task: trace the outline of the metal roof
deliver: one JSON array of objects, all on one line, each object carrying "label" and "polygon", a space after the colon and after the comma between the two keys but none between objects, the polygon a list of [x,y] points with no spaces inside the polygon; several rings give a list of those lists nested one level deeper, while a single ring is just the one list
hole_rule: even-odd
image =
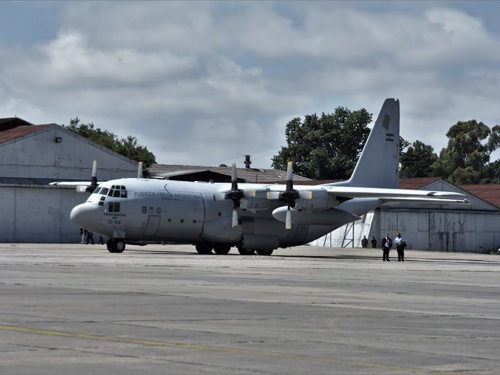
[{"label": "metal roof", "polygon": [[6,142],[25,136],[25,135],[47,129],[54,125],[21,125],[16,127],[5,130],[0,130],[0,143]]},{"label": "metal roof", "polygon": [[485,201],[499,208],[500,208],[500,184],[489,184],[485,185],[460,185],[459,187],[464,190]]},{"label": "metal roof", "polygon": [[23,125],[34,125],[22,119],[17,117],[11,117],[9,118],[0,118],[0,131],[7,130],[11,128],[12,128]]},{"label": "metal roof", "polygon": [[[171,178],[175,176],[183,176],[183,179],[190,175],[198,175],[205,174],[205,176],[215,175],[226,176],[230,181],[231,173],[231,167],[224,167],[198,166],[175,165],[155,164],[148,168],[151,177],[162,178]],[[286,181],[286,172],[274,169],[241,168],[237,168],[237,176],[239,181],[243,181],[251,183],[273,183]],[[293,175],[294,181],[311,181],[313,180],[297,175]]]}]

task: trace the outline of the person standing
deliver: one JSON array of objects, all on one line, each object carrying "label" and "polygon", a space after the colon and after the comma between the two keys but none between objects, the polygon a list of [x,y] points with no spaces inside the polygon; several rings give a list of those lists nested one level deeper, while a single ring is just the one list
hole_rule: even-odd
[{"label": "person standing", "polygon": [[404,248],[406,247],[406,243],[400,232],[397,232],[394,242],[395,243],[398,255],[398,262],[404,262]]},{"label": "person standing", "polygon": [[375,237],[376,236],[373,236],[371,242],[372,248],[376,248],[377,246],[377,241]]},{"label": "person standing", "polygon": [[362,240],[361,243],[363,248],[367,248],[368,243],[368,239],[366,237],[366,235],[365,235]]},{"label": "person standing", "polygon": [[89,244],[91,242],[93,246],[95,244],[94,241],[93,237],[93,233],[89,231],[87,231],[87,237],[86,244]]},{"label": "person standing", "polygon": [[382,241],[383,259],[383,261],[390,261],[389,256],[390,251],[392,246],[392,239],[388,236],[390,235],[386,234]]}]

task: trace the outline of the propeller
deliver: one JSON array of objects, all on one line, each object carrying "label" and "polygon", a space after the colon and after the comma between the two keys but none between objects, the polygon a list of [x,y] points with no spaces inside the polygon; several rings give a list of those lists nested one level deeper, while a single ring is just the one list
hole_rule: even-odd
[{"label": "propeller", "polygon": [[231,170],[231,190],[224,194],[224,198],[229,199],[233,201],[232,225],[233,229],[238,226],[238,218],[237,209],[240,205],[240,201],[245,196],[244,191],[238,188],[238,184],[236,168],[236,163],[232,163]]},{"label": "propeller", "polygon": [[285,229],[290,230],[292,227],[291,208],[295,207],[295,201],[300,198],[299,192],[293,188],[293,166],[292,162],[288,162],[287,167],[287,174],[286,187],[285,191],[284,191],[279,194],[279,199],[285,202],[288,207],[286,215],[285,225]]},{"label": "propeller", "polygon": [[294,208],[300,210],[303,206],[302,200],[309,200],[313,199],[313,195],[312,191],[302,190],[298,190],[294,189],[293,184],[293,166],[292,162],[288,162],[287,167],[286,187],[284,191],[280,190],[275,190],[271,188],[267,193],[267,199],[274,200],[280,200],[286,204],[287,208],[285,219],[285,229],[290,230],[292,226],[292,216],[291,209]]}]

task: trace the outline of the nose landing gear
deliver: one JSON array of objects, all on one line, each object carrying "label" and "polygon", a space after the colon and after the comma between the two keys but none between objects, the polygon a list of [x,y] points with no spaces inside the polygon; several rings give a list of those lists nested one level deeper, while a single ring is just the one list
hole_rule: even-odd
[{"label": "nose landing gear", "polygon": [[115,238],[110,238],[107,242],[107,248],[109,252],[114,253],[122,253],[125,249],[125,243],[123,239]]}]

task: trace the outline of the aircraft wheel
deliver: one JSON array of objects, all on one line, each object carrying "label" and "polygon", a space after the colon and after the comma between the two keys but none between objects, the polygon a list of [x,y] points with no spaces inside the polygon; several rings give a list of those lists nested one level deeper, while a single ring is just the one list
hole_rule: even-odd
[{"label": "aircraft wheel", "polygon": [[196,249],[199,254],[211,254],[213,249],[213,248],[212,244],[208,243],[199,243],[195,245]]},{"label": "aircraft wheel", "polygon": [[226,255],[230,252],[231,246],[227,244],[215,244],[214,247],[214,252],[219,255]]},{"label": "aircraft wheel", "polygon": [[110,238],[107,242],[107,248],[109,252],[114,253],[122,253],[125,249],[125,243],[123,240],[114,238]]},{"label": "aircraft wheel", "polygon": [[260,249],[256,250],[258,255],[264,256],[268,256],[272,255],[273,251],[273,249]]},{"label": "aircraft wheel", "polygon": [[243,247],[238,247],[238,252],[242,255],[253,255],[255,254],[255,250],[251,249],[241,248]]}]

